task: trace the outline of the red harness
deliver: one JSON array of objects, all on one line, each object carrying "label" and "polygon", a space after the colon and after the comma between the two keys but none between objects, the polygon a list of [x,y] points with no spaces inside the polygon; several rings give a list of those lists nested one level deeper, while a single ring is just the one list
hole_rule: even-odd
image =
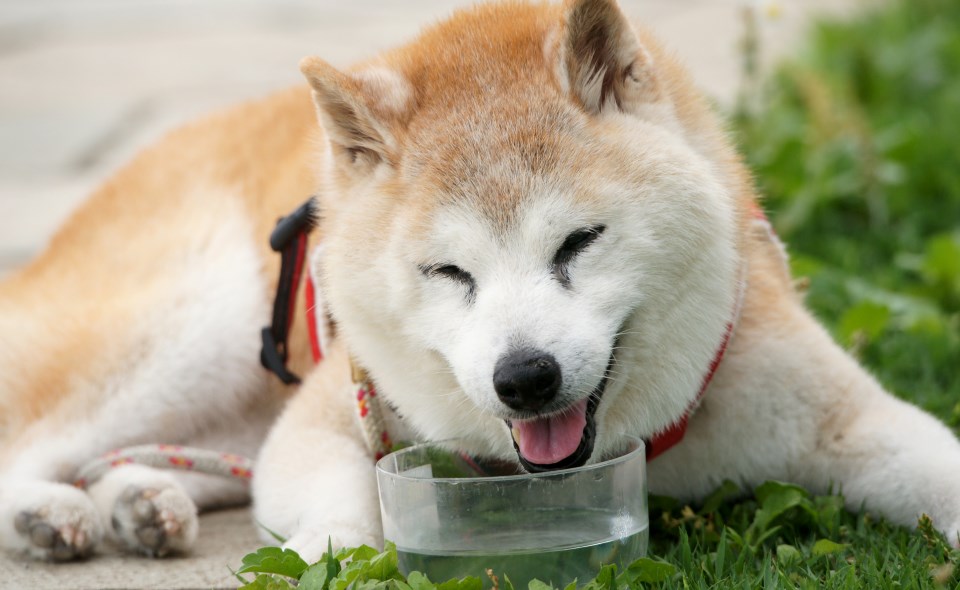
[{"label": "red harness", "polygon": [[[292,326],[296,296],[307,255],[307,236],[315,225],[313,211],[315,201],[311,199],[289,216],[282,218],[271,236],[271,247],[282,254],[281,276],[274,305],[273,324],[263,329],[262,364],[287,383],[299,383],[300,379],[286,368],[288,335]],[[737,303],[732,318],[727,324],[723,337],[703,379],[698,393],[678,420],[646,441],[646,454],[649,462],[676,445],[684,438],[690,417],[700,404],[725,354],[739,316],[739,311],[745,289],[742,279]],[[372,453],[378,458],[388,451],[392,443],[379,410],[375,388],[364,372],[353,367],[354,390],[357,400],[357,413],[365,432]],[[307,323],[313,360],[317,364],[323,357],[321,327],[326,318],[317,318],[318,302],[317,292],[312,275],[308,271],[305,292]],[[758,206],[755,211],[756,218],[770,226]]]},{"label": "red harness", "polygon": [[682,416],[675,422],[645,442],[647,461],[652,460],[677,444],[684,438],[687,428],[689,418],[698,407],[724,356],[733,332],[738,313],[735,313],[734,318],[728,323],[720,345],[702,381],[701,386],[695,399],[690,403]]}]

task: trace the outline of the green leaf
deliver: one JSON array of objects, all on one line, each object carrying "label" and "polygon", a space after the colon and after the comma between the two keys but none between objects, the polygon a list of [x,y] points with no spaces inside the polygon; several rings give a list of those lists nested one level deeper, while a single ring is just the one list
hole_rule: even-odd
[{"label": "green leaf", "polygon": [[960,285],[960,241],[951,235],[941,235],[928,240],[926,244],[923,265],[924,271],[932,281],[955,285]]},{"label": "green leaf", "polygon": [[332,541],[330,537],[328,537],[328,549],[322,559],[327,567],[327,571],[328,579],[331,579],[341,571],[341,562],[334,555],[332,549]]},{"label": "green leaf", "polygon": [[[341,548],[336,552],[335,557],[338,561],[343,561],[347,559],[352,559],[353,561],[362,560],[368,560],[374,557],[380,553],[377,549],[366,545],[361,545],[357,547],[345,547]],[[395,545],[391,542],[387,541],[385,551],[392,547],[395,552]],[[331,546],[328,538],[328,548]]]},{"label": "green leaf", "polygon": [[730,480],[726,480],[704,500],[703,505],[700,510],[701,514],[707,514],[715,512],[728,500],[735,497],[741,493],[739,486]]},{"label": "green leaf", "polygon": [[372,547],[366,545],[362,545],[353,549],[350,555],[353,561],[370,560],[381,554],[378,550]]},{"label": "green leaf", "polygon": [[502,577],[503,581],[503,586],[504,590],[515,590],[514,586],[512,582],[509,578],[505,572]]},{"label": "green leaf", "polygon": [[847,546],[844,544],[839,544],[827,539],[821,539],[815,542],[811,550],[812,555],[819,556],[827,555],[843,551]]},{"label": "green leaf", "polygon": [[259,574],[253,581],[239,588],[239,590],[286,590],[294,588],[285,579],[266,574]]},{"label": "green leaf", "polygon": [[859,277],[849,277],[844,280],[844,287],[854,301],[865,302],[886,307],[890,312],[891,316],[897,318],[898,322],[908,327],[933,321],[938,322],[942,321],[942,315],[935,301],[924,295],[910,294],[882,288]]},{"label": "green leaf", "polygon": [[389,548],[387,550],[373,557],[370,561],[369,569],[365,573],[369,578],[381,580],[396,579],[401,579],[402,577],[398,569],[398,556],[395,549],[391,551]]},{"label": "green leaf", "polygon": [[776,552],[777,561],[783,566],[788,566],[801,560],[802,555],[798,549],[791,545],[787,544],[777,545]]},{"label": "green leaf", "polygon": [[729,527],[724,527],[724,533],[729,537],[736,547],[743,548],[746,544],[742,536],[736,531]]},{"label": "green leaf", "polygon": [[278,574],[298,579],[307,568],[308,564],[294,551],[277,547],[264,547],[253,553],[246,555],[242,560],[243,566],[235,573],[239,574],[248,573],[259,573]]},{"label": "green leaf", "polygon": [[800,254],[791,253],[790,259],[789,259],[792,275],[798,277],[814,277],[820,272],[824,265],[823,262],[813,257]]},{"label": "green leaf", "polygon": [[847,342],[851,342],[854,334],[861,333],[871,340],[876,340],[882,333],[890,321],[890,309],[885,305],[871,301],[862,301],[846,310],[840,320],[839,327],[841,338]]},{"label": "green leaf", "polygon": [[338,574],[335,578],[328,583],[329,590],[344,590],[357,581],[365,581],[362,577],[363,572],[369,568],[369,562],[364,560],[352,561],[345,566]]},{"label": "green leaf", "polygon": [[426,575],[418,571],[411,571],[407,577],[407,582],[412,590],[434,590],[437,586],[432,583]]},{"label": "green leaf", "polygon": [[351,590],[412,590],[410,586],[403,581],[394,579],[384,580],[370,579],[368,580],[358,582],[351,586]]},{"label": "green leaf", "polygon": [[535,578],[529,581],[528,588],[530,590],[553,590],[553,586],[549,584],[543,582]]},{"label": "green leaf", "polygon": [[617,586],[616,565],[610,564],[602,567],[599,571],[595,579],[589,582],[584,586],[583,590],[616,590]]},{"label": "green leaf", "polygon": [[774,508],[780,505],[791,507],[805,499],[809,499],[810,495],[808,491],[797,485],[773,480],[769,480],[756,488],[754,493],[758,501],[765,508]]},{"label": "green leaf", "polygon": [[437,586],[437,590],[483,590],[483,585],[480,579],[481,578],[469,576],[459,580],[452,579],[442,583]]},{"label": "green leaf", "polygon": [[384,590],[382,581],[374,580],[369,580],[357,579],[349,586],[350,590]]},{"label": "green leaf", "polygon": [[644,557],[632,562],[617,579],[617,586],[624,584],[632,585],[638,582],[647,583],[658,583],[668,580],[676,574],[677,570],[674,565],[664,562]]},{"label": "green leaf", "polygon": [[329,579],[327,564],[322,562],[318,562],[307,569],[301,577],[298,586],[299,590],[325,590]]},{"label": "green leaf", "polygon": [[[564,589],[565,590],[576,590],[577,586],[577,581],[575,578],[575,580],[569,583]],[[511,583],[511,589],[509,590],[512,590],[512,585]]]},{"label": "green leaf", "polygon": [[775,481],[767,481],[755,490],[756,499],[761,503],[761,508],[756,511],[753,522],[746,532],[747,539],[752,546],[756,547],[775,532],[775,530],[768,530],[773,521],[787,511],[795,507],[802,507],[809,513],[814,514],[808,492],[799,486]]},{"label": "green leaf", "polygon": [[326,590],[329,582],[335,578],[341,570],[340,561],[333,555],[331,539],[328,536],[328,549],[317,563],[310,566],[301,576],[298,586],[299,590]]}]

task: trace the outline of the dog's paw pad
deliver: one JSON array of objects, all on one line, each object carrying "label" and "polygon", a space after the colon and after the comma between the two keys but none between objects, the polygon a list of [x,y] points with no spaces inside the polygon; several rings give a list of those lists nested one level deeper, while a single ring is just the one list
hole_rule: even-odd
[{"label": "dog's paw pad", "polygon": [[177,488],[147,488],[131,485],[117,499],[111,517],[111,524],[116,535],[125,546],[139,553],[152,557],[162,557],[175,552],[184,552],[189,550],[196,538],[198,528],[197,509],[188,496]]},{"label": "dog's paw pad", "polygon": [[21,511],[14,518],[14,529],[26,540],[28,547],[27,552],[36,557],[58,561],[65,561],[87,557],[91,554],[100,536],[95,514],[75,513],[65,517],[61,514],[53,515],[49,509],[41,509],[34,511]]}]

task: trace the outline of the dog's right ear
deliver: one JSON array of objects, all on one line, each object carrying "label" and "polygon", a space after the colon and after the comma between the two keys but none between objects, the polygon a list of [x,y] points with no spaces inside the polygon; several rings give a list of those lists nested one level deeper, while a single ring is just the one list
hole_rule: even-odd
[{"label": "dog's right ear", "polygon": [[383,163],[393,165],[397,160],[399,147],[398,136],[409,116],[414,95],[411,86],[400,74],[388,69],[375,67],[349,74],[342,73],[320,58],[308,57],[301,61],[300,68],[310,84],[320,121],[332,145],[335,156],[345,164],[369,169]]},{"label": "dog's right ear", "polygon": [[630,112],[636,111],[641,105],[658,100],[660,95],[656,73],[652,59],[615,0],[566,0],[563,7],[564,17],[560,48],[560,60],[562,83],[588,113],[597,114],[609,109]]}]

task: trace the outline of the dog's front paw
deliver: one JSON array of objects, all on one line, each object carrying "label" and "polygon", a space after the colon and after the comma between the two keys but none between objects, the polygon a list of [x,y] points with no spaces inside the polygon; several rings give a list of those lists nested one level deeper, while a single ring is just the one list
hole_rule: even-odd
[{"label": "dog's front paw", "polygon": [[88,557],[100,541],[102,534],[99,517],[93,504],[83,492],[67,485],[43,483],[36,491],[37,495],[20,507],[14,507],[6,517],[12,519],[13,539],[5,539],[4,544],[10,548],[24,552],[35,558],[56,561],[65,561]]},{"label": "dog's front paw", "polygon": [[283,547],[294,550],[308,563],[315,563],[328,550],[328,542],[335,550],[345,547],[356,547],[362,545],[367,545],[373,547],[381,547],[382,541],[379,530],[366,528],[355,523],[338,523],[332,522],[324,526],[302,527],[284,543]]},{"label": "dog's front paw", "polygon": [[174,552],[187,552],[196,540],[199,526],[196,505],[180,488],[170,487],[160,488],[129,485],[117,498],[112,510],[110,522],[116,536],[126,548],[150,557],[162,557]]}]

